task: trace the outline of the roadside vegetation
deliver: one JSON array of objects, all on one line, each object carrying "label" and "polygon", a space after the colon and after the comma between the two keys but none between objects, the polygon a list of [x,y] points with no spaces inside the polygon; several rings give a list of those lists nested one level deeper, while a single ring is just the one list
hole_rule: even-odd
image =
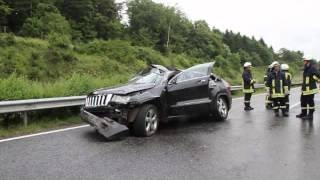
[{"label": "roadside vegetation", "polygon": [[[205,20],[191,21],[179,9],[162,5],[149,0],[131,0],[126,3],[118,4],[113,0],[21,0],[17,1],[7,0],[0,0],[0,101],[7,100],[83,95],[95,89],[126,82],[130,77],[150,64],[160,64],[181,69],[189,67],[195,64],[215,61],[215,72],[233,85],[241,84],[242,63],[248,61],[252,62],[255,67],[254,74],[259,83],[263,83],[263,76],[267,66],[274,60],[290,64],[293,72],[297,74],[303,54],[299,51],[293,51],[283,48],[277,52],[261,38],[249,37],[230,30],[223,32],[214,27],[210,27]],[[128,22],[122,22],[122,13],[125,9],[128,16]]]}]

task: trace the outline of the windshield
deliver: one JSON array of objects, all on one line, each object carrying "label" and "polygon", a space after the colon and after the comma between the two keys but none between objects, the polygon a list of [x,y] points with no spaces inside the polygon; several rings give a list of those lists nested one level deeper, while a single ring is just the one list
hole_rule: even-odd
[{"label": "windshield", "polygon": [[153,68],[149,68],[141,72],[129,81],[136,84],[147,84],[152,83],[159,84],[157,83],[161,82],[163,75],[163,71],[162,73],[159,69]]}]

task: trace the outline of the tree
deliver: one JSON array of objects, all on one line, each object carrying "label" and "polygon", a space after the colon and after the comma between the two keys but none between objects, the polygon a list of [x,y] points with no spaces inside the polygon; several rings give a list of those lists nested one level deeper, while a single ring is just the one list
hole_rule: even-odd
[{"label": "tree", "polygon": [[283,48],[281,48],[277,54],[277,57],[279,61],[291,63],[292,62],[298,62],[302,60],[304,55],[303,52],[299,51],[291,51],[287,49]]},{"label": "tree", "polygon": [[168,7],[161,4],[156,3],[150,0],[134,0],[127,3],[128,8],[129,24],[129,32],[134,44],[137,45],[150,46],[164,53],[171,52],[179,53],[183,52],[183,48],[186,42],[186,38],[191,30],[192,26],[191,22],[186,18],[182,12],[173,7]]},{"label": "tree", "polygon": [[22,35],[26,36],[43,38],[47,38],[48,36],[49,35],[53,33],[63,35],[70,36],[71,29],[69,24],[66,20],[60,13],[59,11],[54,5],[42,3],[39,3],[36,8],[33,17],[27,18],[22,28],[21,33]]},{"label": "tree", "polygon": [[186,44],[186,48],[188,53],[196,57],[205,59],[209,60],[220,54],[222,54],[223,48],[222,37],[218,33],[211,31],[211,30],[206,22],[202,20],[203,21],[196,21],[192,30],[188,36],[188,38]]},{"label": "tree", "polygon": [[6,32],[7,30],[6,31],[7,25],[7,16],[10,15],[10,14],[12,10],[3,0],[0,0],[0,31]]},{"label": "tree", "polygon": [[114,0],[56,0],[55,4],[62,13],[70,23],[73,31],[72,35],[74,39],[89,40],[95,38],[100,38],[107,39],[116,38],[120,36],[122,31],[123,31],[123,27],[120,22],[120,17],[118,12],[120,7],[116,4]]},{"label": "tree", "polygon": [[11,14],[8,17],[8,25],[11,31],[15,33],[18,33],[21,29],[26,19],[33,16],[34,11],[40,1],[40,0],[15,0],[17,1],[11,0],[2,0],[7,3],[12,10]]},{"label": "tree", "polygon": [[246,36],[244,36],[239,33],[235,34],[231,31],[227,30],[223,36],[223,42],[229,46],[232,53],[235,53],[239,52],[240,54],[241,59],[241,63],[251,60],[253,64],[258,65],[266,65],[271,63],[274,59],[275,54],[272,48],[268,48],[268,46],[267,46],[262,38],[258,41],[253,37],[250,38]]}]

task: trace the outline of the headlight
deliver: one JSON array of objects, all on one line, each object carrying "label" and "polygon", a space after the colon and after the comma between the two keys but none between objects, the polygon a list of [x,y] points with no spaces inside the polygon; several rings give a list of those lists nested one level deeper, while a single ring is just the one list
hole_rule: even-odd
[{"label": "headlight", "polygon": [[130,96],[123,96],[115,95],[113,96],[111,101],[116,103],[123,104],[127,104],[130,100]]}]

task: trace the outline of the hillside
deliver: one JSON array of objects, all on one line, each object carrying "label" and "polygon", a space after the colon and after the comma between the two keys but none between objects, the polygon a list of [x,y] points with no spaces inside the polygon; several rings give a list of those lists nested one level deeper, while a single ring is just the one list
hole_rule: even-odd
[{"label": "hillside", "polygon": [[[256,80],[262,82],[262,77],[266,67],[275,60],[292,64],[298,64],[304,54],[299,51],[291,51],[284,48],[277,52],[262,39],[257,40],[253,37],[249,37],[229,30],[224,32],[209,26],[205,21],[201,20],[194,22],[190,20],[178,9],[154,2],[150,0],[133,0],[126,3],[129,24],[121,24],[121,16],[118,12],[123,8],[123,4],[118,4],[113,0],[56,0],[50,1],[44,0],[20,1],[0,0],[0,42],[0,100],[50,97],[59,96],[82,95],[94,89],[125,82],[132,75],[152,63],[181,68],[186,68],[196,64],[215,61],[215,72],[224,78],[232,84],[241,84],[241,78],[242,64],[247,61],[253,62]],[[293,71],[297,70],[297,65],[293,65]]]},{"label": "hillside", "polygon": [[[161,64],[167,66],[181,68],[181,69],[189,67],[195,64],[207,62],[200,59],[189,57],[183,54],[177,55],[172,53],[168,56],[164,56],[159,52],[147,47],[132,46],[129,42],[120,40],[112,40],[106,41],[100,40],[96,40],[86,43],[82,43],[75,45],[70,44],[68,48],[62,47],[54,40],[48,41],[39,39],[18,37],[12,35],[0,34],[0,73],[1,77],[0,86],[0,100],[36,98],[62,96],[81,95],[85,94],[94,89],[125,82],[135,73],[144,68],[149,64]],[[233,65],[232,63],[220,64],[217,58],[217,66],[214,71],[232,84],[236,85],[241,83],[241,69],[240,65]],[[266,66],[254,68],[254,73],[258,81],[262,82],[263,77]]]}]

